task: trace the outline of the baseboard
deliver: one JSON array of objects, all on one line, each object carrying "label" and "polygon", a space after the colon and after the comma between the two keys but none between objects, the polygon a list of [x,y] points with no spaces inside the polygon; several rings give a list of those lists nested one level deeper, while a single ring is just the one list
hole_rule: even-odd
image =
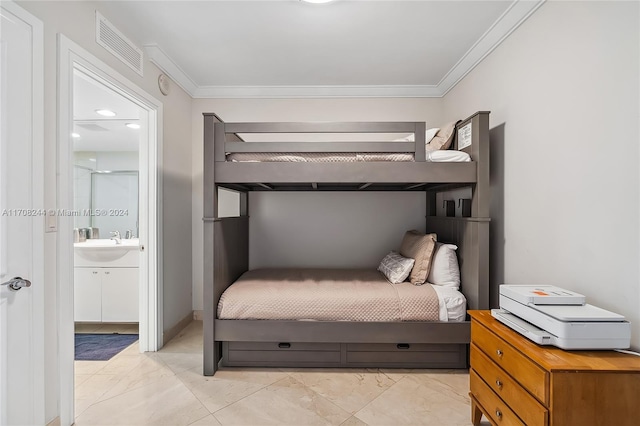
[{"label": "baseboard", "polygon": [[174,326],[168,329],[163,332],[163,339],[164,345],[181,332],[189,323],[193,321],[194,315],[193,313],[190,313],[181,320]]},{"label": "baseboard", "polygon": [[194,310],[193,313],[193,319],[197,321],[202,321],[203,319],[203,310]]},{"label": "baseboard", "polygon": [[61,426],[60,419],[60,417],[55,417],[51,422],[47,423],[47,426]]}]

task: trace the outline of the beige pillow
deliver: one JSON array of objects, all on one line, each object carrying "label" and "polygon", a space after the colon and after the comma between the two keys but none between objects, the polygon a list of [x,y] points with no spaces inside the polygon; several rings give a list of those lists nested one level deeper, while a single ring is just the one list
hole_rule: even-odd
[{"label": "beige pillow", "polygon": [[429,274],[430,269],[437,238],[436,234],[423,234],[415,230],[411,230],[406,232],[401,245],[399,253],[405,257],[415,259],[414,265],[409,276],[410,282],[416,285],[421,285],[425,283]]},{"label": "beige pillow", "polygon": [[402,256],[398,253],[392,251],[385,256],[378,267],[378,271],[382,272],[390,283],[397,284],[405,281],[405,280],[409,275],[415,262],[413,258],[407,258]]},{"label": "beige pillow", "polygon": [[452,143],[455,136],[455,127],[458,121],[449,123],[442,127],[440,129],[430,142],[426,146],[426,151],[446,150],[450,147]]}]

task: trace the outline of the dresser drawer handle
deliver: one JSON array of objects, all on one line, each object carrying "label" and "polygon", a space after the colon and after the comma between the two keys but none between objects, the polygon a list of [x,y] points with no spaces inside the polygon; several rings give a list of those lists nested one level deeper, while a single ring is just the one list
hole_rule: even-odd
[{"label": "dresser drawer handle", "polygon": [[410,344],[403,343],[399,343],[398,345],[397,343],[397,349],[410,349]]},{"label": "dresser drawer handle", "polygon": [[499,420],[500,418],[501,420],[502,414],[502,412],[498,409],[497,408],[495,413]]},{"label": "dresser drawer handle", "polygon": [[283,349],[287,349],[291,347],[291,344],[289,343],[280,343],[279,342],[278,347]]},{"label": "dresser drawer handle", "polygon": [[503,381],[502,383],[498,378],[495,382],[497,387],[501,389],[503,385]]},{"label": "dresser drawer handle", "polygon": [[498,357],[502,357],[503,355],[503,351],[499,349],[498,350],[497,348],[496,353]]}]

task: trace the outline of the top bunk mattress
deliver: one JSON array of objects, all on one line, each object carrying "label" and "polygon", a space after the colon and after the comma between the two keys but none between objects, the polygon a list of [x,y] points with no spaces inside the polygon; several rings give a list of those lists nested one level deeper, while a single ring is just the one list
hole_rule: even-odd
[{"label": "top bunk mattress", "polygon": [[[414,155],[411,153],[231,153],[226,156],[227,161],[232,162],[297,162],[320,163],[343,163],[366,162],[414,162]],[[466,162],[471,161],[470,156],[466,152],[451,150],[427,151],[427,161],[436,162]]]},{"label": "top bunk mattress", "polygon": [[416,286],[408,282],[392,285],[378,270],[348,269],[259,269],[246,272],[221,295],[217,311],[219,319],[236,320],[299,320],[388,322],[411,321],[464,321],[467,301],[461,293],[453,289],[430,285]]}]

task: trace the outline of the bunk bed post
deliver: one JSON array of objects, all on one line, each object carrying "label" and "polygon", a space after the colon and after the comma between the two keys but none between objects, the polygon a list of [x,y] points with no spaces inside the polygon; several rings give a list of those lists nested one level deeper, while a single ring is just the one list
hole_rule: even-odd
[{"label": "bunk bed post", "polygon": [[210,376],[214,374],[217,368],[217,363],[220,357],[220,351],[215,343],[214,328],[215,311],[214,300],[214,222],[218,214],[217,189],[214,176],[215,155],[214,132],[215,123],[220,121],[214,114],[204,114],[204,175],[203,179],[204,199],[203,219],[204,234],[203,238],[204,242],[203,252],[204,258],[203,283],[203,365],[204,375]]},{"label": "bunk bed post", "polygon": [[471,217],[467,226],[471,231],[478,247],[486,248],[475,252],[472,261],[477,270],[478,284],[470,294],[470,308],[475,309],[489,309],[489,252],[490,200],[490,185],[489,176],[490,166],[489,111],[478,111],[457,126],[458,129],[471,125],[471,145],[465,148],[477,165],[477,177],[476,182],[472,189],[472,200]]},{"label": "bunk bed post", "polygon": [[475,220],[470,224],[473,228],[478,247],[487,248],[484,250],[477,250],[475,254],[478,258],[473,260],[478,264],[478,291],[474,298],[476,305],[473,309],[489,309],[489,250],[490,206],[490,151],[489,128],[489,111],[479,111],[468,119],[472,127],[471,138],[472,138],[471,155],[477,164],[477,180],[472,192],[472,216]]},{"label": "bunk bed post", "polygon": [[458,246],[458,254],[462,281],[461,286],[466,297],[470,309],[489,309],[489,232],[490,220],[489,215],[490,195],[489,172],[489,155],[490,151],[489,134],[489,111],[480,111],[467,118],[456,125],[457,136],[456,141],[456,148],[469,154],[476,165],[476,176],[475,183],[471,185],[472,195],[472,206],[471,217],[436,217],[436,195],[439,191],[437,187],[433,190],[427,189],[426,201],[427,209],[426,228],[427,232],[435,232],[440,242],[451,242]]},{"label": "bunk bed post", "polygon": [[426,138],[426,122],[416,122],[415,125],[414,137],[415,143],[415,149],[414,160],[417,162],[426,162],[426,146],[425,142]]},{"label": "bunk bed post", "polygon": [[489,137],[489,111],[479,111],[459,125],[458,129],[464,125],[471,124],[472,128],[471,137],[470,155],[478,165],[477,174],[477,179],[472,197],[472,217],[488,218],[490,215],[489,209],[490,203],[489,191],[490,185],[489,179],[490,161],[489,154],[490,150]]},{"label": "bunk bed post", "polygon": [[239,212],[240,216],[248,216],[248,192],[244,191],[245,192],[239,192],[240,201]]},{"label": "bunk bed post", "polygon": [[425,191],[426,195],[426,215],[427,217],[432,216],[436,216],[436,192],[428,190]]}]

